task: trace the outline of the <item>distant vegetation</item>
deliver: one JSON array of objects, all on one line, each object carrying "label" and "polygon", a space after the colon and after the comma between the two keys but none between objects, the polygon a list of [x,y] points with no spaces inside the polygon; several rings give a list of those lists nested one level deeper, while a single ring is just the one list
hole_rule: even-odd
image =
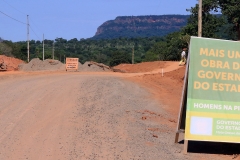
[{"label": "distant vegetation", "polygon": [[[45,59],[52,58],[53,48],[53,41],[54,43],[54,58],[64,62],[64,57],[75,57],[79,58],[81,63],[92,60],[100,63],[104,63],[108,65],[115,65],[121,63],[131,63],[131,55],[134,48],[135,58],[136,63],[140,62],[145,61],[146,57],[145,56],[146,52],[156,43],[162,41],[162,38],[158,37],[153,37],[151,38],[121,38],[108,40],[108,39],[99,40],[85,39],[78,40],[75,38],[68,41],[66,39],[60,38],[55,39],[55,41],[51,40],[44,40]],[[21,42],[13,43],[10,41],[4,41],[4,43],[11,48],[13,48],[12,52],[15,57],[26,60],[27,52],[26,42]],[[43,46],[41,42],[32,40],[30,42],[30,59],[34,58],[38,58],[42,59]]]},{"label": "distant vegetation", "polygon": [[[186,25],[182,26],[180,25],[176,31],[170,31],[163,36],[157,34],[157,31],[151,30],[149,26],[153,26],[153,28],[165,28],[161,26],[163,19],[156,18],[163,16],[136,16],[133,24],[133,17],[118,17],[113,21],[108,21],[98,28],[98,31],[95,37],[87,39],[81,39],[79,40],[76,38],[69,40],[62,38],[58,38],[54,40],[44,40],[45,48],[45,59],[52,58],[53,48],[54,43],[54,58],[64,62],[64,57],[78,57],[81,63],[92,60],[101,63],[112,66],[122,63],[132,63],[132,53],[134,53],[134,63],[159,60],[179,60],[182,47],[188,47],[189,45],[190,36],[197,36],[198,26],[198,4],[187,11],[191,12],[187,20]],[[232,0],[231,2],[227,2],[224,0],[205,0],[203,3],[203,30],[202,35],[203,37],[224,39],[233,40],[240,40],[240,3],[236,0]],[[16,57],[26,61],[27,59],[27,41],[19,42],[4,41],[0,43],[0,54],[3,54]],[[41,41],[30,40],[30,59],[34,58],[38,58],[42,59],[42,51],[43,46]],[[170,16],[170,20],[165,18],[164,22],[173,24],[176,20],[180,22],[177,18]],[[217,13],[220,8],[222,12],[222,16]],[[124,22],[129,22],[129,26],[122,24]],[[141,21],[146,21],[148,25],[145,24]],[[140,21],[139,17],[144,17]],[[142,31],[144,27],[146,32]],[[106,26],[105,30],[103,26]]]}]

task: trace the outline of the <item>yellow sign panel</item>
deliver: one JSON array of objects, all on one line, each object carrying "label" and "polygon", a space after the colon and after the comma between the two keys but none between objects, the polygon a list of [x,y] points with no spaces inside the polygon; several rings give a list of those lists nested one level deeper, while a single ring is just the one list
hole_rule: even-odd
[{"label": "yellow sign panel", "polygon": [[80,59],[76,58],[66,58],[66,71],[69,70],[78,70],[78,60]]}]

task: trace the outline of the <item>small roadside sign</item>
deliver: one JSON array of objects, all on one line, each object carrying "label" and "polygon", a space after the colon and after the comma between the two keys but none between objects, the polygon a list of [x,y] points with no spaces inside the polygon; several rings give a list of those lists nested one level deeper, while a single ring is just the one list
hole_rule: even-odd
[{"label": "small roadside sign", "polygon": [[70,70],[74,70],[77,71],[78,70],[78,66],[79,58],[66,58],[66,71]]}]

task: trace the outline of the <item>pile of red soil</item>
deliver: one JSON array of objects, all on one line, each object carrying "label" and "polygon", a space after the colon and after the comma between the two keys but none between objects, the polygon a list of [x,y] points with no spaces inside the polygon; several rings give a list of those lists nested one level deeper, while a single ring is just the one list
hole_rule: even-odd
[{"label": "pile of red soil", "polygon": [[12,57],[8,57],[4,55],[0,55],[0,59],[2,59],[7,66],[7,71],[14,71],[18,70],[19,63],[20,64],[26,63],[25,62],[19,59]]},{"label": "pile of red soil", "polygon": [[158,69],[165,68],[177,62],[169,61],[155,61],[153,62],[146,62],[135,64],[121,64],[112,68],[117,69],[118,69],[126,73],[133,73],[150,72]]},{"label": "pile of red soil", "polygon": [[[3,60],[4,62],[7,66],[7,71],[17,71],[15,70],[24,71],[65,71],[65,64],[57,60],[47,59],[43,61],[38,58],[36,58],[32,59],[29,63],[25,63],[25,62],[19,59],[12,57],[8,57],[4,55],[0,55],[0,60]],[[90,65],[89,66],[90,62],[86,62],[83,64],[82,65],[79,61],[78,71],[81,72],[110,72],[110,70],[106,69],[104,69],[96,65]]]}]

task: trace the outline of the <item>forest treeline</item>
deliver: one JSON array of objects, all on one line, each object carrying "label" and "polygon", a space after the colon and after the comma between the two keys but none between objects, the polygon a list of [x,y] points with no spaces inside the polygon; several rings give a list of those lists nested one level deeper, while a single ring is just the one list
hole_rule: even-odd
[{"label": "forest treeline", "polygon": [[[76,38],[68,40],[62,38],[58,38],[54,40],[44,40],[44,59],[50,59],[52,58],[57,59],[63,62],[65,57],[72,57],[79,58],[80,62],[83,63],[86,61],[94,61],[108,65],[112,66],[117,65],[121,63],[132,63],[132,54],[134,54],[134,63],[137,63],[145,61],[166,60],[179,60],[181,51],[181,47],[184,45],[179,38],[176,38],[181,34],[176,32],[169,35],[165,37],[133,38],[102,39],[102,40],[83,39],[79,40]],[[5,45],[5,55],[12,56],[27,61],[27,46],[25,41],[19,42],[3,41],[2,45]],[[32,40],[29,42],[30,46],[30,59],[37,58],[43,59],[43,45],[41,41],[36,41]],[[171,41],[171,43],[167,43],[166,41]]]},{"label": "forest treeline", "polygon": [[[101,39],[97,40],[91,39],[80,39],[74,38],[70,40],[67,40],[63,38],[57,38],[54,40],[44,40],[44,47],[45,59],[52,58],[57,59],[64,62],[65,57],[74,57],[79,58],[80,62],[83,63],[90,60],[112,66],[122,63],[137,63],[147,61],[165,60],[164,61],[170,60],[172,61],[180,59],[180,54],[183,47],[188,49],[190,40],[190,36],[198,36],[198,4],[187,11],[191,12],[187,23],[181,30],[169,34],[163,37],[141,37],[131,38],[123,37],[112,39]],[[232,40],[240,40],[240,3],[236,0],[204,0],[203,2],[202,37],[214,38]],[[1,39],[0,48],[0,54],[4,54],[8,56],[12,56],[27,61],[27,42],[25,41],[18,42],[6,41]],[[43,45],[42,41],[30,40],[30,59],[34,58],[38,58],[42,59]],[[218,14],[221,9],[221,15]],[[132,60],[132,56],[134,52],[134,57]]]}]

